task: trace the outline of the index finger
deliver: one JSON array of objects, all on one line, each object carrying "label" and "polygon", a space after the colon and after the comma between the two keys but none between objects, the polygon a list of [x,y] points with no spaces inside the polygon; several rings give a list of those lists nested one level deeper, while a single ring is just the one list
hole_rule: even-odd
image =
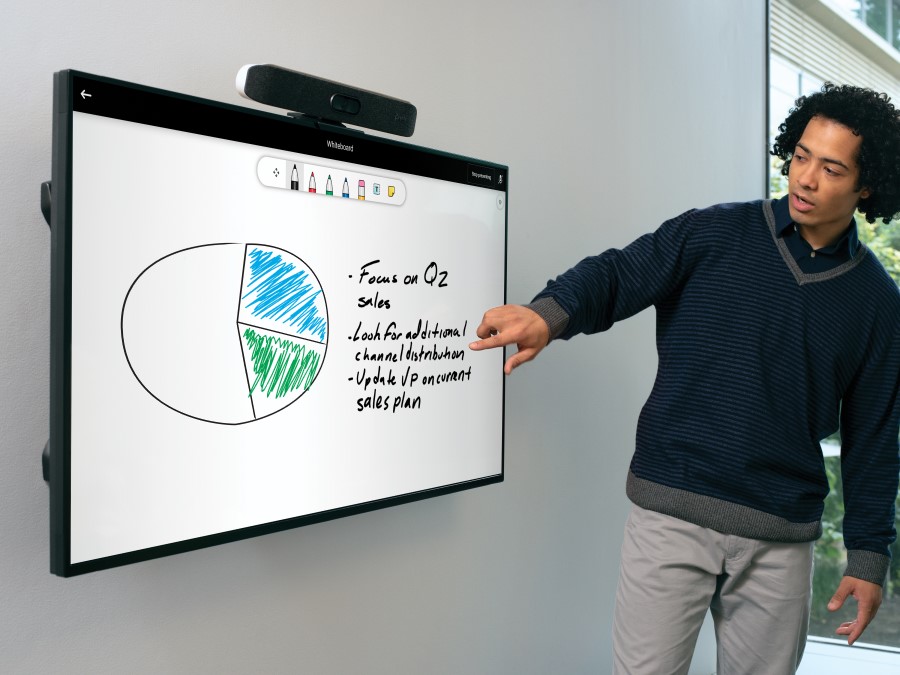
[{"label": "index finger", "polygon": [[[486,336],[479,340],[473,342],[469,344],[469,348],[476,351],[493,348],[503,347],[514,343],[516,341],[507,334],[503,334],[493,329],[488,332]],[[480,337],[482,332],[476,331]]]}]

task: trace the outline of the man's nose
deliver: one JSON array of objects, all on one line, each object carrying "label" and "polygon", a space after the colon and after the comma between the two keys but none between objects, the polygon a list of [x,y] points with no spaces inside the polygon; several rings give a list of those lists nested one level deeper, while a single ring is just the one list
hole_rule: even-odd
[{"label": "man's nose", "polygon": [[812,162],[809,162],[797,167],[799,169],[797,178],[800,185],[811,190],[815,190],[817,186],[817,169]]}]

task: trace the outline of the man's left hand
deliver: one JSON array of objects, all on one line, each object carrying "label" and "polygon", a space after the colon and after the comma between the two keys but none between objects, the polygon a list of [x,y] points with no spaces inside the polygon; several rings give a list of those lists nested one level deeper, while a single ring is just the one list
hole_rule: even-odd
[{"label": "man's left hand", "polygon": [[851,596],[857,600],[857,615],[856,620],[842,623],[836,630],[836,634],[848,636],[848,644],[851,645],[858,639],[875,616],[882,602],[882,586],[849,576],[844,576],[827,607],[829,611],[835,611],[841,608],[847,598]]}]

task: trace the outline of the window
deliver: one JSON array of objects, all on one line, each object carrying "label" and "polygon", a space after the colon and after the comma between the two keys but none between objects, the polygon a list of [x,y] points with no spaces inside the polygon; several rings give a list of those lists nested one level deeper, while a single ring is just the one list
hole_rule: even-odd
[{"label": "window", "polygon": [[858,20],[866,25],[896,49],[900,49],[900,0],[836,0],[835,4]]},{"label": "window", "polygon": [[[889,93],[896,106],[900,98],[900,0],[771,0],[770,7],[769,101],[770,141],[798,97],[816,91],[827,81],[864,86]],[[836,436],[823,443],[825,466],[831,488],[823,516],[823,536],[816,544],[810,636],[835,638],[834,630],[840,622],[855,618],[856,606],[851,600],[839,613],[829,613],[826,605],[841,579],[847,561],[842,536],[843,506],[840,465],[840,438]],[[893,545],[893,558],[882,607],[862,638],[866,643],[900,650],[900,544]],[[862,216],[857,216],[860,238],[877,256],[900,285],[900,222],[868,224]],[[776,198],[786,193],[787,179],[780,174],[781,162],[772,157],[769,177],[770,195]],[[900,531],[900,496],[898,492],[896,526]],[[872,30],[861,29],[860,23]]]}]

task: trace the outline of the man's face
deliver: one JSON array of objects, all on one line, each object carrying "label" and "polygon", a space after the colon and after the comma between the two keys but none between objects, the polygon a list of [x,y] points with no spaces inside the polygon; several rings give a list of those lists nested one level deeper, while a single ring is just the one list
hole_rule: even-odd
[{"label": "man's face", "polygon": [[827,118],[813,117],[808,123],[795,149],[789,169],[789,207],[791,219],[809,233],[814,232],[834,238],[847,227],[860,199],[870,195],[869,189],[858,190],[859,168],[856,160],[862,140],[847,127]]}]

